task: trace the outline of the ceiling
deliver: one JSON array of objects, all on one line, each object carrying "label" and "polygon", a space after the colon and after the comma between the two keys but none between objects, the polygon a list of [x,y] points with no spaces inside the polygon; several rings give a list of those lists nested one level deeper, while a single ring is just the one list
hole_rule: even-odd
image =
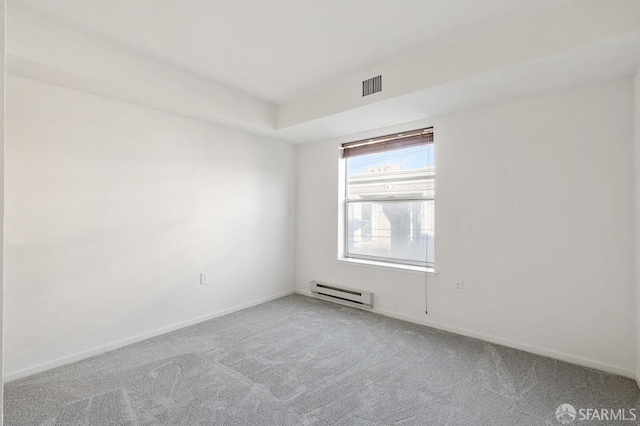
[{"label": "ceiling", "polygon": [[193,0],[180,2],[173,0],[9,0],[9,4],[162,61],[242,90],[260,99],[276,104],[282,103],[347,75],[366,74],[392,59],[420,50],[427,50],[471,35],[488,31],[497,25],[520,20],[566,4],[565,0],[334,0],[313,1],[293,0]]}]

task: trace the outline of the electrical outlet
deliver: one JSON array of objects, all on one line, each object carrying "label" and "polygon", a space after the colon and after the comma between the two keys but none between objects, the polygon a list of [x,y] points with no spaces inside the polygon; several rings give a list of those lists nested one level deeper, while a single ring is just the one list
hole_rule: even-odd
[{"label": "electrical outlet", "polygon": [[462,293],[464,290],[464,281],[458,281],[456,282],[455,283],[454,290],[457,292]]},{"label": "electrical outlet", "polygon": [[208,283],[208,274],[206,273],[201,273],[200,276],[200,285],[207,285]]}]

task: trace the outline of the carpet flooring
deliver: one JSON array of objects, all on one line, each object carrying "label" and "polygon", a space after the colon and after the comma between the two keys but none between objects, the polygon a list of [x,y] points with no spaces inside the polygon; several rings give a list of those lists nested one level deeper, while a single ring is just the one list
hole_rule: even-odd
[{"label": "carpet flooring", "polygon": [[[134,344],[121,349],[5,384],[5,425],[446,425],[560,425],[555,414],[558,406],[567,403],[579,408],[640,409],[640,391],[632,380],[489,343],[297,295],[293,295]],[[572,424],[639,424],[627,421],[580,421],[577,417]]]}]

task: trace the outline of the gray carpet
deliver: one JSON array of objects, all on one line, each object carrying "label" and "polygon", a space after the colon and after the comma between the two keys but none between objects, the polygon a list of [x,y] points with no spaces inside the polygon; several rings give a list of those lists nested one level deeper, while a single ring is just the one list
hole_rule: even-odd
[{"label": "gray carpet", "polygon": [[[562,402],[580,408],[640,409],[640,392],[631,380],[469,338],[299,296],[291,296],[135,344],[106,354],[5,384],[5,425],[435,425],[559,425],[554,412]],[[574,424],[613,424],[617,422],[588,422],[575,420]],[[618,422],[626,425],[638,422]]]}]

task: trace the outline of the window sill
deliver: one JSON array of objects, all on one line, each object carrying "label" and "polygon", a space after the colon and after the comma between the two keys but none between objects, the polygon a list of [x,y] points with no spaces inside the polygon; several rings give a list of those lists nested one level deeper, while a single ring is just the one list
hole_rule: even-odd
[{"label": "window sill", "polygon": [[436,276],[437,272],[432,268],[427,268],[419,266],[407,265],[382,262],[358,259],[350,258],[337,258],[336,262],[358,266],[362,266],[372,268],[419,275],[423,275],[426,273],[430,276]]}]

